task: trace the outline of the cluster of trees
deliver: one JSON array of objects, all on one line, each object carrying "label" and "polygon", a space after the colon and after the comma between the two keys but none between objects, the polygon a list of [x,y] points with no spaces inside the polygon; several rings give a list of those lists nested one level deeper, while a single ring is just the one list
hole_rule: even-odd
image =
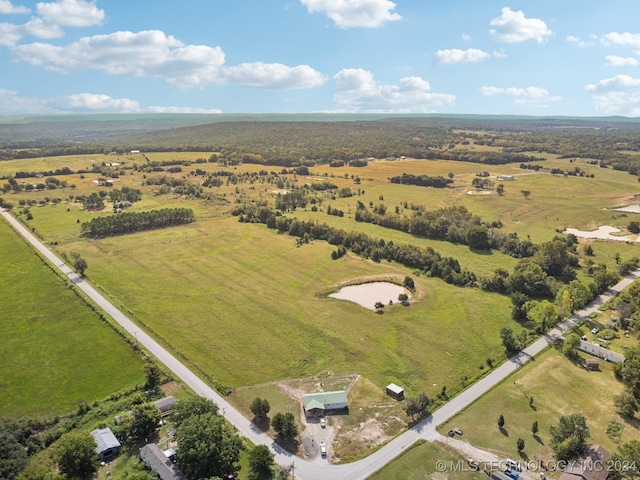
[{"label": "cluster of trees", "polygon": [[462,269],[458,261],[451,257],[443,257],[431,248],[424,248],[409,244],[396,244],[392,241],[372,238],[361,232],[349,232],[312,221],[302,221],[285,217],[278,212],[274,212],[265,205],[251,205],[245,204],[234,209],[232,214],[239,216],[239,221],[266,224],[268,228],[276,229],[280,232],[303,239],[303,243],[307,243],[312,240],[324,240],[331,244],[345,249],[365,258],[370,258],[375,261],[387,260],[397,262],[411,268],[420,270],[429,275],[440,278],[449,283],[460,286],[475,286],[477,278],[473,272]]},{"label": "cluster of trees", "polygon": [[404,173],[400,176],[395,176],[390,178],[390,183],[409,185],[413,185],[437,188],[444,188],[453,183],[453,180],[449,178],[445,178],[441,176],[415,175]]},{"label": "cluster of trees", "polygon": [[416,417],[420,418],[428,413],[428,408],[432,401],[429,399],[424,391],[422,391],[415,397],[410,397],[406,399],[405,411],[407,415],[411,417],[412,421],[414,421]]},{"label": "cluster of trees", "polygon": [[127,202],[134,203],[142,199],[142,194],[141,190],[124,186],[120,189],[114,189],[109,192],[109,200],[114,203]]},{"label": "cluster of trees", "polygon": [[195,215],[192,209],[184,208],[168,208],[144,212],[138,212],[134,213],[128,212],[116,215],[97,217],[81,225],[81,235],[87,237],[96,238],[161,228],[171,226],[187,224],[195,221]]},{"label": "cluster of trees", "polygon": [[187,478],[198,478],[203,479],[215,477],[222,477],[236,472],[237,468],[235,464],[239,461],[242,441],[235,429],[225,422],[224,418],[218,414],[218,408],[216,404],[202,397],[194,397],[176,403],[172,417],[175,428],[175,437],[179,446],[176,462]]}]

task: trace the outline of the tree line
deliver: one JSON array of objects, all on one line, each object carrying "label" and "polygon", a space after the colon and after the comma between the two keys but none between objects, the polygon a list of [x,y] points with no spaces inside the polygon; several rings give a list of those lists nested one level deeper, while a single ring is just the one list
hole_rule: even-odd
[{"label": "tree line", "polygon": [[129,233],[136,232],[192,223],[195,219],[195,215],[192,209],[184,208],[168,208],[166,209],[156,210],[145,212],[127,212],[115,215],[97,217],[81,225],[81,235],[85,237],[97,238]]},{"label": "tree line", "polygon": [[459,263],[454,257],[444,257],[430,247],[424,248],[409,244],[400,244],[371,237],[361,232],[350,232],[313,221],[303,221],[286,217],[280,212],[272,210],[265,205],[256,205],[242,204],[232,210],[232,215],[239,217],[239,222],[262,223],[268,227],[298,238],[300,243],[307,243],[313,240],[322,240],[338,247],[338,253],[341,247],[362,257],[371,259],[377,262],[384,260],[394,261],[410,268],[417,269],[431,276],[441,278],[448,283],[460,286],[476,286],[477,276],[472,272],[461,268]]}]

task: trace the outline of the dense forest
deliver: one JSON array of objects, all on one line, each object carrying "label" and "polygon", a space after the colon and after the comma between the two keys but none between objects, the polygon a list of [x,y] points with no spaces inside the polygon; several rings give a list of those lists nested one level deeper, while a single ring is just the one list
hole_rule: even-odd
[{"label": "dense forest", "polygon": [[192,151],[215,152],[218,159],[231,162],[276,165],[287,167],[351,161],[364,158],[392,158],[405,156],[420,159],[445,159],[486,164],[525,163],[541,159],[540,152],[557,154],[567,158],[579,157],[592,159],[602,166],[627,171],[636,176],[640,171],[640,137],[638,120],[617,117],[603,118],[484,117],[447,115],[421,116],[294,115],[288,116],[221,116],[146,116],[144,120],[135,121],[136,116],[101,116],[81,122],[69,120],[29,122],[23,119],[11,124],[11,117],[5,117],[0,130],[0,160],[74,154],[109,153],[126,154],[132,149],[147,151]]}]

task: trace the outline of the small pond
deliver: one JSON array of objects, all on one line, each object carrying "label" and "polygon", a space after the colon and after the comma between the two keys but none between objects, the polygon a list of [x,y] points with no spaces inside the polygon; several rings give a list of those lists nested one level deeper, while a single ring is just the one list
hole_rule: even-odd
[{"label": "small pond", "polygon": [[328,295],[330,297],[354,302],[368,309],[375,310],[375,304],[378,302],[388,305],[391,300],[394,304],[398,302],[398,296],[403,293],[408,293],[404,287],[390,282],[373,282],[347,286],[341,288],[338,292]]}]

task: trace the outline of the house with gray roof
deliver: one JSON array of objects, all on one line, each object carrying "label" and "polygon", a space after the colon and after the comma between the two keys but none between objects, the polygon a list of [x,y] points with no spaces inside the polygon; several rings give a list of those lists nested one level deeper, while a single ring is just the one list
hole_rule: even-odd
[{"label": "house with gray roof", "polygon": [[96,446],[95,450],[101,461],[109,461],[119,454],[121,444],[110,429],[110,428],[94,429],[91,434],[97,446]]},{"label": "house with gray roof", "polygon": [[154,442],[146,445],[140,449],[140,457],[147,467],[156,473],[161,480],[185,480],[184,476],[177,466]]}]

